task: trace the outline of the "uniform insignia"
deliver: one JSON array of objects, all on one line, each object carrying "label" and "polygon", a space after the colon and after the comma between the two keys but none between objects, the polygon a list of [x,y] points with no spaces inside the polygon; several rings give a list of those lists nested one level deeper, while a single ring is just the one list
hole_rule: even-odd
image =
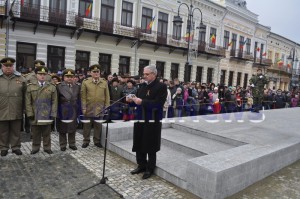
[{"label": "uniform insignia", "polygon": [[95,66],[93,70],[97,70],[99,69]]},{"label": "uniform insignia", "polygon": [[8,59],[6,63],[7,64],[11,64],[12,62]]},{"label": "uniform insignia", "polygon": [[67,75],[68,73],[68,75],[72,75],[71,71],[68,71]]},{"label": "uniform insignia", "polygon": [[43,66],[38,62],[39,63],[35,64],[36,67]]},{"label": "uniform insignia", "polygon": [[18,78],[16,81],[17,84],[21,84],[21,82]]},{"label": "uniform insignia", "polygon": [[42,68],[41,72],[45,72],[45,70],[46,69]]}]

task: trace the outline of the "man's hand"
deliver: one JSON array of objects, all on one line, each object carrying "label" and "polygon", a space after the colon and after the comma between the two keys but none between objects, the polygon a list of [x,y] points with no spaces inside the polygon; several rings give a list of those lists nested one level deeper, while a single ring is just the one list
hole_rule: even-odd
[{"label": "man's hand", "polygon": [[134,104],[141,105],[142,101],[142,99],[137,97],[135,97],[131,99],[136,103]]}]

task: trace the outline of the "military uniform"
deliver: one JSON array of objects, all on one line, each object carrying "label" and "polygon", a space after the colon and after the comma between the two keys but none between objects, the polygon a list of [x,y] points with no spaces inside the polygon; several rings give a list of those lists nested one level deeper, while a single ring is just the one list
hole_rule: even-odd
[{"label": "military uniform", "polygon": [[[33,71],[25,75],[26,82],[29,84],[32,83],[36,83],[37,81],[37,79],[35,71],[33,69]],[[25,130],[27,133],[31,132],[31,136],[32,136],[32,132],[30,130],[30,123],[28,119],[28,117],[29,116],[25,115]],[[41,60],[35,60],[34,63],[35,69],[36,67],[45,66],[45,62]],[[46,75],[46,81],[51,82],[51,76],[47,74]]]},{"label": "military uniform", "polygon": [[[21,76],[19,72],[15,71],[9,76],[4,74],[2,69],[0,69],[0,112],[1,110],[0,119],[0,144],[1,156],[7,155],[8,150],[11,146],[12,151],[18,155],[22,155],[22,152],[20,150],[21,145],[20,138],[20,129],[23,115],[23,111],[24,93],[26,86],[25,82],[25,78]],[[12,67],[15,62],[14,58],[3,58],[0,63],[6,67]]]},{"label": "military uniform", "polygon": [[[69,147],[74,150],[76,150],[75,141],[75,135],[77,127],[77,119],[79,114],[80,94],[80,85],[76,84],[68,84],[65,80],[63,82],[57,85],[58,99],[58,117],[57,124],[59,135],[59,141],[62,152],[66,150],[67,142],[67,134],[68,136]],[[69,76],[73,77],[76,73],[71,69],[65,69],[63,76]]]},{"label": "military uniform", "polygon": [[[51,136],[50,138],[51,130],[51,125],[52,121],[57,115],[57,94],[56,87],[52,84],[46,81],[42,84],[37,81],[32,83],[27,84],[26,97],[25,96],[26,109],[26,113],[28,117],[31,121],[32,129],[32,154],[36,153],[39,151],[41,143],[41,137],[43,137],[43,143],[44,151],[50,154],[52,153],[51,148]],[[47,67],[41,66],[35,69],[35,73],[47,74]]]},{"label": "military uniform", "polygon": [[[102,128],[102,124],[100,123],[94,122],[94,119],[102,119],[103,111],[104,108],[110,105],[110,97],[108,85],[106,80],[101,78],[97,82],[91,77],[86,79],[82,82],[81,91],[81,102],[83,115],[92,121],[83,125],[83,138],[84,136],[83,144],[83,148],[88,147],[90,140],[90,134],[92,122],[94,125],[94,135],[93,140],[95,145],[101,147],[100,141],[100,137]],[[89,68],[91,72],[99,70],[100,72],[100,65],[93,65]]]},{"label": "military uniform", "polygon": [[[268,79],[265,75],[258,73],[260,74],[254,75],[253,75],[249,81],[251,88],[252,86],[253,104],[254,112],[259,112],[259,110],[262,104],[264,91],[264,86],[268,83]],[[261,69],[258,69],[258,71],[261,71]]]},{"label": "military uniform", "polygon": [[[26,75],[26,79],[27,83],[33,83],[37,81],[37,79],[35,71],[34,71],[30,72],[30,73]],[[35,67],[45,66],[45,63],[43,61],[39,60],[35,60],[34,63]],[[48,74],[46,74],[46,81],[51,82],[52,79],[50,75]]]}]

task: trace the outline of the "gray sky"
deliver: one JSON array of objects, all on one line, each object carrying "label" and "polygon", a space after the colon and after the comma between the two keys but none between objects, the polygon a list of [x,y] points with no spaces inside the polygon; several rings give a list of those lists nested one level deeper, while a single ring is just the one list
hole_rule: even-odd
[{"label": "gray sky", "polygon": [[300,44],[300,0],[288,0],[282,1],[284,0],[247,0],[247,9],[259,15],[258,19],[260,24],[271,27],[271,31],[275,33],[280,35]]}]

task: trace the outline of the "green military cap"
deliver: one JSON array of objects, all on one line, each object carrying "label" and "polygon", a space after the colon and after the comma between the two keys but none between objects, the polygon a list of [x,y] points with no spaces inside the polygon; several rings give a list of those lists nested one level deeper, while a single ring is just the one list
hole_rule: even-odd
[{"label": "green military cap", "polygon": [[0,60],[1,64],[2,64],[6,66],[9,66],[14,64],[15,63],[15,59],[10,57],[6,57],[2,59],[1,58],[1,62]]},{"label": "green military cap", "polygon": [[75,71],[72,69],[65,69],[63,73],[63,76],[74,76],[75,75]]},{"label": "green military cap", "polygon": [[44,66],[38,66],[37,68],[36,66],[35,73],[38,74],[47,74],[48,73],[48,69]]},{"label": "green military cap", "polygon": [[93,72],[91,71],[97,71],[101,69],[101,66],[98,64],[93,64],[95,65],[91,65],[89,68],[89,71]]},{"label": "green military cap", "polygon": [[45,62],[41,60],[35,60],[34,63],[35,67],[44,66],[45,66]]}]

